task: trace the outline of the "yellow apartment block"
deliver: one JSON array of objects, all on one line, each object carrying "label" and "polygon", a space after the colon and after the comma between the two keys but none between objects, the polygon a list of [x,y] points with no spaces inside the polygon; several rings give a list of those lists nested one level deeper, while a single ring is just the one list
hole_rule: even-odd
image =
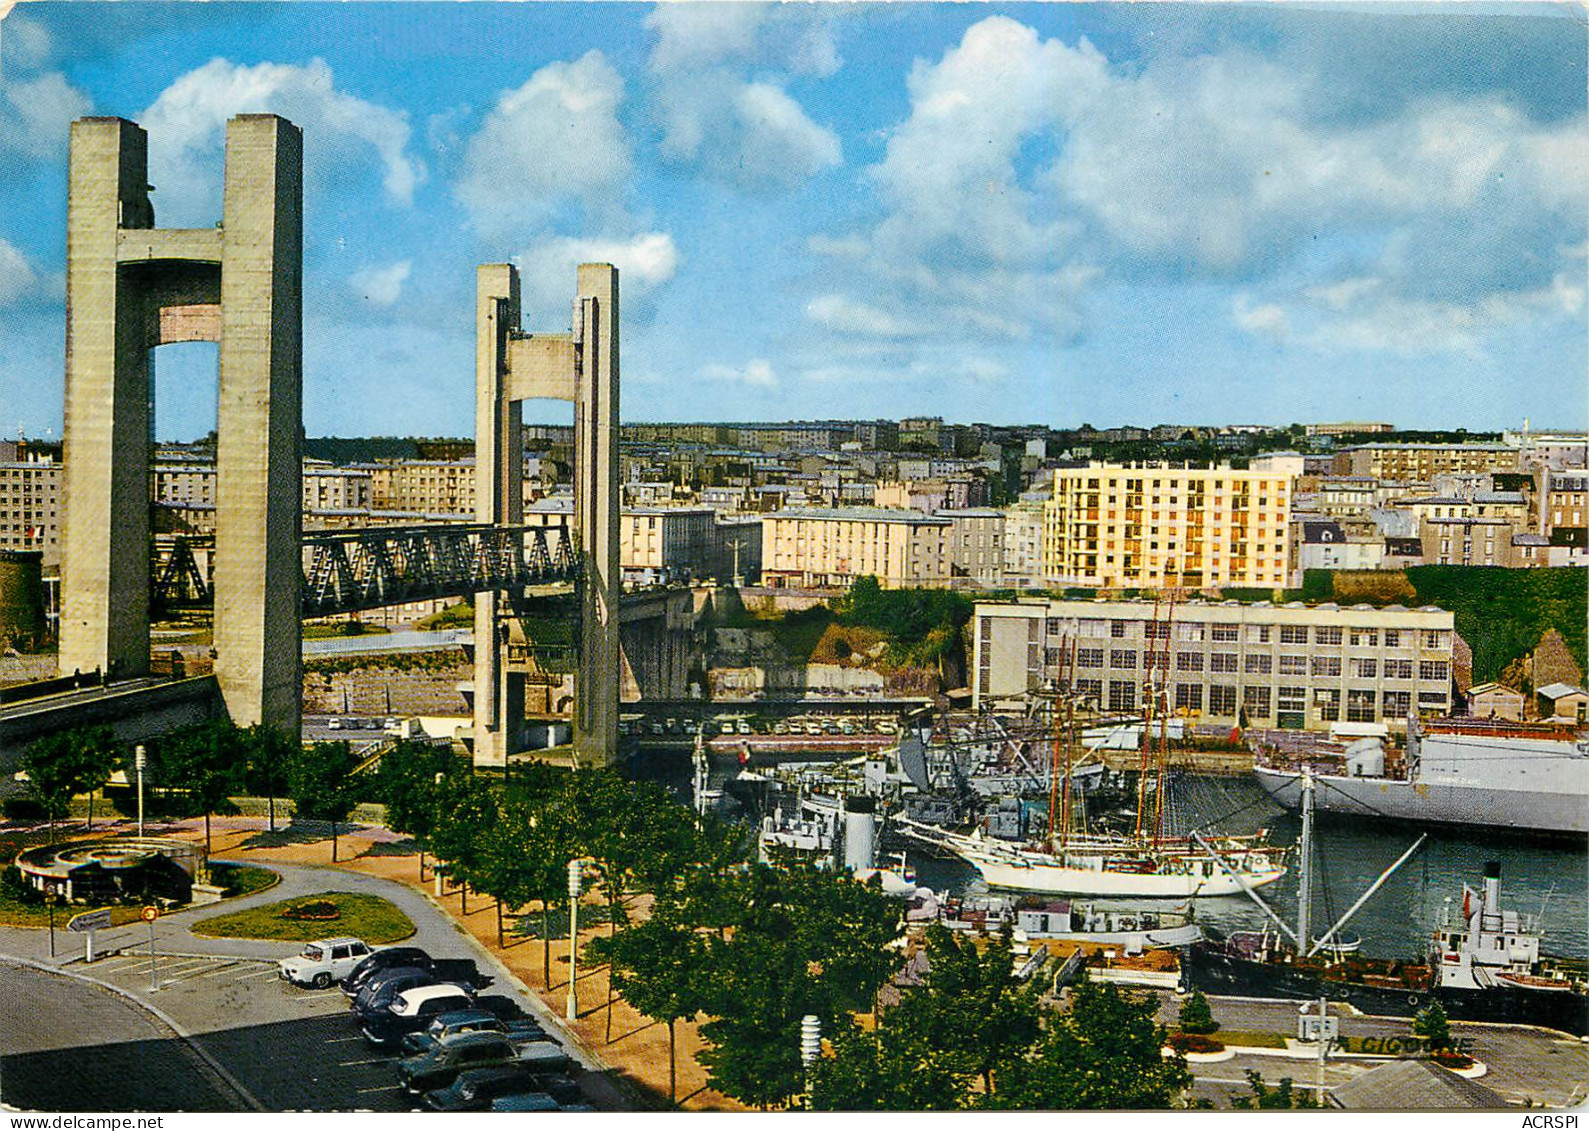
[{"label": "yellow apartment block", "polygon": [[1044,574],[1065,584],[1099,587],[1213,586],[1283,587],[1286,583],[1288,523],[1293,480],[1280,473],[1149,464],[1109,465],[1094,462],[1086,467],[1055,470],[1052,499],[1044,506]]},{"label": "yellow apartment block", "polygon": [[1437,474],[1460,473],[1512,472],[1517,470],[1519,450],[1509,445],[1484,443],[1423,444],[1415,443],[1399,444],[1381,443],[1356,446],[1337,452],[1332,459],[1335,474],[1405,482],[1429,483]]}]

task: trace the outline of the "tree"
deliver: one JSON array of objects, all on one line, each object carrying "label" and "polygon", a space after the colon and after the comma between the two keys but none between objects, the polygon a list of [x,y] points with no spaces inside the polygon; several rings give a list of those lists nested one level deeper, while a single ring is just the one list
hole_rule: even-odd
[{"label": "tree", "polygon": [[1070,1011],[1045,1017],[1041,1035],[1028,1055],[1011,1063],[1001,1075],[999,1091],[986,1099],[986,1106],[1003,1109],[1054,1109],[1075,1110],[1167,1108],[1193,1081],[1181,1058],[1162,1058],[1167,1032],[1155,1019],[1157,999],[1136,996],[1111,983],[1094,983],[1084,977],[1075,987]]},{"label": "tree", "polygon": [[700,1029],[710,1046],[700,1057],[709,1066],[711,1086],[744,1102],[764,1107],[783,1102],[803,1090],[804,1074],[797,1050],[801,1017],[815,1013],[829,1032],[848,1022],[849,1014],[870,1008],[875,995],[898,963],[886,945],[896,939],[903,919],[900,906],[882,895],[880,889],[810,867],[777,868],[756,865],[714,877],[725,890],[709,901],[712,907],[737,909],[722,937],[702,936],[696,976],[689,981],[699,1010],[712,1016]]},{"label": "tree", "polygon": [[74,731],[77,748],[75,757],[78,775],[77,789],[88,794],[87,828],[90,832],[93,828],[94,805],[96,795],[108,782],[113,772],[129,760],[124,745],[117,741],[111,727],[102,725]]},{"label": "tree", "polygon": [[1424,1038],[1431,1052],[1449,1047],[1452,1041],[1448,1018],[1439,1001],[1433,1001],[1430,1005],[1415,1015],[1412,1027],[1415,1034]]},{"label": "tree", "polygon": [[929,926],[925,939],[927,968],[919,986],[904,990],[900,1005],[886,1012],[890,1028],[918,1032],[926,1047],[948,1054],[964,1073],[981,1077],[985,1092],[995,1091],[995,1072],[1024,1052],[1039,1034],[1039,1009],[1033,990],[1023,986],[1014,978],[1014,959],[1008,935],[995,936],[983,950],[971,938],[962,939],[940,924]]},{"label": "tree", "polygon": [[1244,1074],[1252,1094],[1247,1097],[1232,1097],[1232,1108],[1272,1110],[1313,1109],[1321,1106],[1319,1100],[1305,1091],[1295,1091],[1293,1078],[1283,1077],[1272,1090],[1265,1082],[1257,1070],[1247,1069]]},{"label": "tree", "polygon": [[670,1104],[677,1103],[676,1050],[676,1022],[694,1014],[698,995],[691,982],[699,970],[699,949],[703,944],[691,927],[680,920],[680,907],[669,899],[654,904],[651,916],[642,923],[608,939],[593,940],[587,951],[609,963],[610,981],[636,1010],[667,1025],[669,1036]]},{"label": "tree", "polygon": [[288,789],[290,765],[295,747],[299,745],[292,737],[273,728],[260,724],[250,728],[242,735],[245,754],[245,775],[249,790],[267,795],[270,831],[276,831],[275,798]]},{"label": "tree", "polygon": [[332,861],[337,861],[339,853],[338,826],[348,818],[359,799],[360,785],[352,776],[358,760],[347,741],[317,743],[297,750],[289,765],[288,786],[295,810],[295,819],[330,821],[333,841]]},{"label": "tree", "polygon": [[376,791],[385,807],[387,828],[414,837],[421,847],[420,874],[423,880],[423,859],[436,819],[439,783],[450,776],[465,772],[463,764],[447,747],[429,743],[400,740],[382,757],[376,776]]},{"label": "tree", "polygon": [[969,1079],[955,1062],[957,1057],[931,1045],[919,1031],[901,1029],[882,1021],[877,1028],[869,1031],[855,1024],[842,1024],[832,1040],[833,1055],[818,1057],[811,1067],[808,1106],[816,1111],[911,1111],[956,1110],[967,1106]]},{"label": "tree", "polygon": [[55,822],[69,814],[71,800],[77,791],[81,777],[78,740],[75,732],[58,732],[41,737],[30,744],[20,761],[20,768],[27,774],[29,789],[44,811],[48,822],[50,844],[55,843]]},{"label": "tree", "polygon": [[471,773],[444,777],[436,790],[436,810],[431,833],[432,849],[436,856],[447,863],[450,876],[464,887],[464,901],[469,885],[478,883],[487,876],[486,836],[501,817],[496,791],[485,781]]},{"label": "tree", "polygon": [[1178,1015],[1178,1027],[1182,1032],[1190,1034],[1208,1035],[1217,1031],[1221,1025],[1214,1018],[1206,997],[1202,990],[1196,990],[1182,1006]]},{"label": "tree", "polygon": [[211,816],[218,813],[225,815],[240,812],[230,796],[242,789],[246,757],[244,733],[227,721],[220,720],[179,732],[167,747],[164,757],[169,787],[183,790],[205,817],[205,844],[207,857],[211,849]]}]

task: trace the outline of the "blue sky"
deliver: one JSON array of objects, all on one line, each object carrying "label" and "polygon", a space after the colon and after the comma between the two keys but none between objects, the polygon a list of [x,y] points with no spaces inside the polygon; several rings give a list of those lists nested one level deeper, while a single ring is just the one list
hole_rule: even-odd
[{"label": "blue sky", "polygon": [[[0,432],[61,430],[66,126],[80,114],[129,116],[149,130],[157,224],[202,227],[218,219],[224,120],[235,113],[274,110],[306,131],[305,422],[309,434],[468,434],[473,424],[473,265],[513,259],[523,270],[528,330],[566,330],[576,261],[606,258],[622,269],[625,419],[684,420],[940,415],[950,419],[1078,425],[1387,419],[1406,427],[1586,426],[1589,358],[1584,310],[1589,174],[1583,9],[1540,5],[708,4],[49,3],[19,4],[0,23]],[[213,427],[215,350],[200,343],[157,351],[158,434],[187,439]],[[564,406],[533,406],[532,419],[563,420]]]}]

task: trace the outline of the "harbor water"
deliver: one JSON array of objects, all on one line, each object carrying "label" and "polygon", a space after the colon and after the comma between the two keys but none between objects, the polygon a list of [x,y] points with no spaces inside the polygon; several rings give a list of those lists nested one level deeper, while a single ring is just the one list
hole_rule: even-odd
[{"label": "harbor water", "polygon": [[[1353,917],[1344,932],[1362,937],[1362,953],[1382,957],[1421,957],[1448,903],[1459,914],[1463,883],[1480,890],[1485,862],[1501,862],[1503,906],[1540,919],[1544,952],[1589,961],[1589,852],[1583,842],[1554,843],[1492,837],[1475,830],[1423,829],[1408,825],[1343,819],[1321,814],[1315,823],[1314,930],[1318,935],[1331,925],[1426,831],[1428,840]],[[1294,846],[1300,835],[1300,818],[1277,807],[1251,778],[1185,775],[1173,778],[1166,790],[1166,833],[1195,829],[1233,834],[1268,829],[1273,843]],[[956,858],[931,855],[910,844],[901,844],[920,885],[954,894],[986,890],[976,870]],[[1261,928],[1267,917],[1244,895],[1197,900],[1198,922],[1219,931]],[[1296,921],[1298,874],[1294,853],[1285,878],[1261,890],[1261,895],[1289,925]],[[689,799],[690,766],[687,758],[646,761],[636,775],[663,781]],[[709,784],[717,789],[739,770],[717,766]]]}]

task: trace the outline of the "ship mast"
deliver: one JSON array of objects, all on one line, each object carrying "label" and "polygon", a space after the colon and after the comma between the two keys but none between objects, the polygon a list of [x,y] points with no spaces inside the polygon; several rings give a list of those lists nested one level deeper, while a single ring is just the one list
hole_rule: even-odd
[{"label": "ship mast", "polygon": [[1301,768],[1301,837],[1299,849],[1299,875],[1298,918],[1296,936],[1300,956],[1307,954],[1310,945],[1312,882],[1311,870],[1315,787],[1310,766],[1304,763]]}]

